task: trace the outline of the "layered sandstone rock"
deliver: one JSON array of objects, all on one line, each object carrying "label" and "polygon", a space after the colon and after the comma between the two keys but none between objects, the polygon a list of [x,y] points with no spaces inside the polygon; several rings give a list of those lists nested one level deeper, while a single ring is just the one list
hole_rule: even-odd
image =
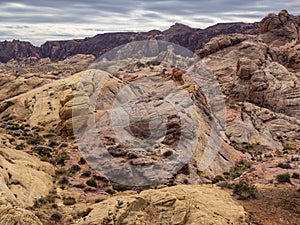
[{"label": "layered sandstone rock", "polygon": [[0,147],[1,145],[0,156],[0,178],[1,194],[1,198],[14,205],[15,206],[28,207],[33,205],[35,200],[43,196],[47,195],[52,186],[52,176],[54,172],[54,168],[49,164],[41,161],[36,157],[31,156],[27,153],[15,150],[13,146],[9,140],[13,138],[8,135],[1,135],[1,140]]},{"label": "layered sandstone rock", "polygon": [[[215,45],[219,46],[219,38],[211,39],[211,43],[204,47],[205,52],[210,52],[212,53],[203,59],[217,77],[222,86],[222,90],[226,93],[231,104],[228,105],[227,118],[227,134],[230,140],[239,143],[249,143],[253,144],[258,143],[271,149],[282,149],[281,145],[278,141],[280,138],[278,127],[276,132],[273,130],[278,122],[288,124],[293,120],[296,126],[299,126],[300,94],[299,90],[300,86],[298,72],[296,51],[298,53],[299,43],[297,37],[297,31],[299,27],[298,18],[289,14],[285,11],[281,11],[279,15],[271,14],[262,20],[260,24],[261,34],[256,37],[249,36],[243,41],[234,46],[230,46],[226,48],[215,51],[211,46]],[[288,134],[281,133],[285,138],[287,137],[299,139],[299,135],[291,131],[295,128],[288,129],[288,125],[283,130],[289,130]],[[256,104],[256,107],[251,106],[251,110],[249,110],[249,103],[245,102],[250,102]],[[291,35],[291,27],[294,27]],[[260,116],[254,116],[258,112]],[[228,39],[233,38],[230,35]],[[236,37],[241,36],[237,34]]]},{"label": "layered sandstone rock", "polygon": [[21,225],[25,224],[36,225],[43,225],[40,221],[34,214],[27,210],[20,208],[11,206],[6,200],[4,200],[0,199],[0,222],[1,224],[12,225]]},{"label": "layered sandstone rock", "polygon": [[289,40],[298,40],[299,38],[299,30],[300,20],[299,16],[294,16],[288,13],[287,10],[282,10],[278,15],[274,14],[270,14],[266,17],[260,22],[260,31],[262,39],[267,43],[270,43],[274,41],[279,44],[281,44],[289,42]]},{"label": "layered sandstone rock", "polygon": [[192,225],[217,224],[221,225],[226,224],[231,224],[242,225],[247,224],[247,216],[243,208],[235,203],[227,193],[215,187],[201,186],[179,186],[174,187],[144,191],[139,194],[133,195],[127,195],[125,194],[113,197],[101,203],[95,205],[92,211],[81,224],[91,225],[95,224],[143,224],[147,225],[154,224],[188,224]]}]

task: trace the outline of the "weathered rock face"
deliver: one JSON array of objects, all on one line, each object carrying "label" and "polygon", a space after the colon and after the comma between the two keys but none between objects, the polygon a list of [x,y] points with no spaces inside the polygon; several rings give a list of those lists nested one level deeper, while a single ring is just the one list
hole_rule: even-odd
[{"label": "weathered rock face", "polygon": [[218,35],[218,36],[213,38],[206,44],[204,46],[201,50],[196,53],[202,58],[209,55],[228,47],[238,44],[247,39],[245,35],[243,34],[234,34],[230,35]]},{"label": "weathered rock face", "polygon": [[52,178],[51,176],[54,172],[54,168],[49,164],[41,161],[37,158],[30,155],[24,152],[19,152],[15,150],[9,141],[12,137],[8,135],[1,135],[1,140],[0,147],[1,145],[0,156],[0,176],[1,198],[5,200],[15,206],[26,207],[32,206],[35,200],[47,194],[52,186]]},{"label": "weathered rock face", "polygon": [[16,41],[10,42],[0,42],[0,62],[7,62],[12,59],[17,59],[19,60],[23,58],[33,57],[40,58],[49,58],[52,60],[62,60],[77,54],[91,54],[97,57],[114,48],[133,41],[156,39],[168,41],[185,47],[193,51],[200,48],[213,37],[219,34],[241,33],[248,34],[258,34],[258,23],[251,24],[243,23],[230,23],[228,24],[219,24],[208,28],[204,30],[191,28],[182,24],[176,24],[167,30],[162,32],[157,30],[146,32],[133,33],[135,32],[114,33],[100,34],[93,37],[78,40],[58,41],[48,41],[40,47],[36,47],[27,42]]},{"label": "weathered rock face", "polygon": [[112,224],[173,224],[199,225],[210,224],[216,224],[220,225],[227,224],[231,224],[242,225],[246,224],[247,216],[243,208],[235,203],[227,193],[215,187],[200,186],[179,186],[175,187],[144,191],[139,194],[133,195],[122,195],[113,197],[105,201],[95,205],[94,208],[85,221],[79,223],[92,225],[101,224],[105,225]]},{"label": "weathered rock face", "polygon": [[32,43],[15,40],[11,41],[8,41],[0,42],[0,50],[1,48],[0,55],[0,62],[4,62],[5,63],[12,59],[18,59],[23,58],[34,57],[41,58],[41,53],[39,48],[34,46],[31,44]]},{"label": "weathered rock face", "polygon": [[[163,96],[171,95],[174,88],[180,90],[176,97],[182,106],[192,114],[199,115],[193,120],[186,117],[187,122],[201,127],[200,141],[194,153],[185,153],[184,156],[193,159],[185,161],[190,164],[186,178],[180,175],[175,179],[177,183],[189,182],[195,184],[202,181],[196,171],[200,166],[203,152],[209,137],[211,122],[208,115],[209,111],[205,97],[192,83],[185,83],[188,76],[178,69],[156,66],[151,69],[147,67],[138,72],[127,72],[119,73],[120,78],[113,79],[106,75],[99,76],[107,86],[102,91],[94,113],[90,108],[90,99],[89,95],[95,91],[95,85],[101,82],[91,75],[87,75],[89,70],[64,79],[56,80],[23,94],[2,102],[4,114],[14,115],[18,118],[25,118],[32,126],[43,125],[47,129],[55,129],[60,134],[67,136],[73,136],[73,130],[81,129],[88,125],[90,115],[85,112],[93,113],[101,121],[98,125],[102,131],[101,137],[104,143],[107,138],[116,139],[115,135],[110,129],[109,116],[108,112],[115,100],[116,95],[121,102],[134,96],[135,90],[129,90],[121,94],[117,94],[126,87],[125,82],[134,82],[145,88],[144,93],[153,93],[136,106],[136,112],[145,111],[144,107],[151,107],[147,110],[155,110],[161,114],[162,125],[157,124],[157,130],[161,129],[162,136],[153,137],[155,142],[160,143],[150,155],[144,151],[138,154],[130,152],[124,144],[115,143],[111,146],[107,146],[109,152],[114,156],[136,166],[146,164],[150,165],[166,158],[164,154],[171,152],[174,156],[184,154],[173,150],[183,138],[188,143],[192,142],[195,134],[182,121],[171,104],[164,103]],[[212,177],[227,170],[242,158],[242,154],[238,152],[221,140],[220,154],[217,154],[215,160],[208,171],[208,176]],[[153,127],[153,117],[147,117],[148,112],[144,115],[140,114],[131,114],[129,126],[124,131],[124,136],[131,134],[142,139],[149,136]],[[84,89],[88,95],[78,95],[78,83],[83,75],[91,79],[84,82]],[[149,144],[141,142],[136,148],[143,148]],[[188,97],[198,103],[192,104],[185,100]],[[169,164],[169,169],[173,171],[174,166]],[[151,129],[149,131],[149,121],[152,121]],[[149,176],[156,176],[156,174],[149,174]],[[119,121],[121,125],[125,121]],[[76,101],[73,100],[76,94]],[[167,112],[164,116],[163,112]]]},{"label": "weathered rock face", "polygon": [[25,210],[21,208],[14,207],[9,204],[8,204],[6,200],[1,200],[0,198],[0,224],[13,225],[21,225],[25,224],[38,225],[42,225],[42,224],[38,218],[32,213],[29,211]]},{"label": "weathered rock face", "polygon": [[290,40],[297,40],[299,39],[299,35],[300,17],[291,15],[285,10],[282,10],[278,15],[274,14],[270,14],[266,17],[260,22],[260,33],[263,34],[262,37],[265,43],[270,43],[276,40],[276,43],[286,43]]},{"label": "weathered rock face", "polygon": [[[233,35],[212,39],[203,49],[199,54],[216,76],[228,98],[231,103],[227,105],[227,134],[230,140],[234,143],[249,143],[254,145],[258,144],[267,147],[267,149],[282,149],[281,145],[282,139],[286,140],[290,138],[295,141],[300,138],[294,131],[295,126],[299,128],[300,93],[299,72],[299,63],[297,54],[300,48],[298,38],[299,18],[291,15],[285,11],[281,11],[279,15],[271,14],[262,20],[260,24],[260,28],[261,34],[256,37],[250,36],[244,36],[245,40],[233,46],[228,42],[228,47],[222,48],[219,43],[222,40],[237,38],[242,35]],[[204,56],[209,52],[208,56]]]}]

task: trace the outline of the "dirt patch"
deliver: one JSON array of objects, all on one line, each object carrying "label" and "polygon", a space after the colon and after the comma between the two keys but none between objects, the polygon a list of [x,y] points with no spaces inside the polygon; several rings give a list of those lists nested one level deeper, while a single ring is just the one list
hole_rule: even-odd
[{"label": "dirt patch", "polygon": [[298,188],[287,186],[280,187],[268,187],[258,188],[257,198],[252,200],[242,201],[238,202],[243,205],[246,211],[250,214],[253,224],[262,225],[300,225],[300,192]]}]

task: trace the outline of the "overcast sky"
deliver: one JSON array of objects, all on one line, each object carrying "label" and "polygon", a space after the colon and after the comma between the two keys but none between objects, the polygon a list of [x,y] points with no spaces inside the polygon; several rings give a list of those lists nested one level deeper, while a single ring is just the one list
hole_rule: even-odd
[{"label": "overcast sky", "polygon": [[282,9],[287,9],[291,14],[300,15],[300,4],[299,0],[292,0],[288,1],[278,0],[265,0],[261,1],[251,0],[204,0],[200,1],[188,0],[159,0],[145,0],[141,1],[135,0],[13,0],[9,1],[5,0],[0,0],[0,40],[10,40],[15,39],[24,40],[28,40],[37,45],[39,45],[47,40],[57,40],[79,38],[83,38],[89,36],[93,36],[99,33],[121,31],[147,31],[153,29],[165,30],[176,22],[182,23],[197,28],[203,28],[221,22],[250,22],[259,21],[270,12],[278,13]]}]

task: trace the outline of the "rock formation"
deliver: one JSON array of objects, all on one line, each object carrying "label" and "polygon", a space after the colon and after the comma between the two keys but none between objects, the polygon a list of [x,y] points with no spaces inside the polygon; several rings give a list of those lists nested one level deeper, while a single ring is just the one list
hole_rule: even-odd
[{"label": "rock formation", "polygon": [[[0,88],[0,224],[135,224],[190,224],[276,224],[299,224],[299,210],[300,136],[300,97],[299,18],[283,10],[278,15],[270,14],[260,22],[260,34],[256,35],[257,24],[221,24],[202,30],[178,24],[163,32],[155,30],[144,33],[128,33],[104,34],[82,40],[48,42],[39,49],[17,41],[0,45],[8,54],[1,58],[4,63],[0,64],[1,77]],[[183,57],[175,54],[174,48],[168,48],[157,57],[130,61],[123,60],[130,52],[130,45],[124,46],[114,53],[119,63],[110,62],[108,58],[90,65],[101,54],[120,44],[143,39],[158,39],[172,41],[196,51],[207,67],[197,72],[214,75],[223,92],[221,96],[216,92],[206,92],[219,85],[200,86],[210,80],[204,75],[198,84],[189,73],[194,71],[182,69]],[[218,135],[212,138],[208,149],[213,153],[216,146],[221,146],[209,168],[202,169],[204,152],[214,130]],[[243,183],[239,198],[248,196],[253,183],[258,191],[257,199],[235,202],[229,194]],[[160,165],[170,174],[165,179],[155,180],[160,174],[156,170]],[[226,114],[222,123],[220,98],[224,94]],[[129,169],[150,166],[154,169],[139,171],[141,176]],[[147,47],[154,52],[157,46],[152,42]],[[147,177],[147,182],[141,182],[140,177]],[[103,62],[100,73],[97,64]],[[286,182],[277,178],[283,174]],[[251,212],[250,222],[246,211]],[[32,49],[23,54],[24,48]],[[193,148],[189,147],[194,143],[198,144]],[[97,130],[90,129],[94,124]],[[129,185],[129,180],[136,183]],[[220,190],[216,185],[225,188]]]},{"label": "rock formation", "polygon": [[247,216],[242,207],[236,204],[226,192],[214,187],[202,186],[185,186],[179,185],[174,187],[144,191],[139,194],[134,195],[124,194],[117,196],[111,198],[94,206],[94,208],[84,221],[79,224],[83,225],[110,224],[171,224],[201,225],[208,224],[225,224],[242,225],[247,224]]},{"label": "rock formation", "polygon": [[23,58],[34,57],[41,58],[41,53],[39,48],[32,45],[31,43],[22,41],[14,40],[12,41],[8,41],[0,42],[0,50],[1,48],[0,55],[0,62],[4,62],[5,63],[12,59],[19,59]]},{"label": "rock formation", "polygon": [[[256,37],[250,36],[244,36],[245,40],[235,45],[228,45],[227,49],[213,46],[220,46],[219,40],[226,40],[226,38],[217,37],[211,40],[199,53],[210,68],[217,77],[222,86],[224,92],[227,93],[232,104],[228,105],[229,113],[227,127],[227,134],[231,140],[240,143],[259,143],[263,145],[267,144],[272,149],[280,149],[280,145],[278,141],[282,138],[288,138],[290,133],[292,139],[299,135],[291,131],[280,134],[274,130],[275,125],[266,125],[282,121],[279,123],[286,123],[286,129],[289,129],[287,124],[292,123],[299,126],[299,115],[300,103],[298,70],[295,55],[296,49],[300,46],[297,37],[297,29],[293,29],[294,35],[286,31],[293,27],[298,27],[298,18],[289,14],[285,11],[281,11],[278,16],[271,14],[262,20],[260,24],[261,34]],[[291,53],[293,56],[294,63],[289,63]],[[249,110],[251,103],[260,107],[250,107],[254,110]],[[263,110],[269,119],[263,118]],[[228,37],[232,39],[232,36],[239,38],[240,35],[233,35]],[[209,56],[205,56],[204,52],[210,52]],[[280,35],[280,33],[289,35],[287,36]]]},{"label": "rock formation", "polygon": [[97,57],[114,48],[132,41],[137,41],[153,39],[165,40],[185,47],[193,51],[202,48],[204,44],[210,40],[213,37],[219,34],[239,33],[250,34],[258,34],[258,24],[256,23],[251,24],[243,23],[238,23],[218,24],[203,30],[199,29],[191,28],[185,25],[177,23],[169,28],[168,30],[162,31],[155,30],[147,32],[141,32],[137,33],[131,32],[100,34],[90,38],[62,41],[47,41],[40,47],[36,47],[27,42],[20,41],[4,42],[0,42],[0,62],[7,62],[12,59],[20,60],[24,58],[32,57],[41,58],[49,58],[54,61],[63,60],[70,56],[73,56],[79,54],[91,54]]},{"label": "rock formation", "polygon": [[20,208],[14,207],[7,203],[6,201],[0,200],[0,222],[1,224],[12,225],[21,225],[25,224],[38,225],[42,225],[41,221],[32,213],[30,211]]}]

